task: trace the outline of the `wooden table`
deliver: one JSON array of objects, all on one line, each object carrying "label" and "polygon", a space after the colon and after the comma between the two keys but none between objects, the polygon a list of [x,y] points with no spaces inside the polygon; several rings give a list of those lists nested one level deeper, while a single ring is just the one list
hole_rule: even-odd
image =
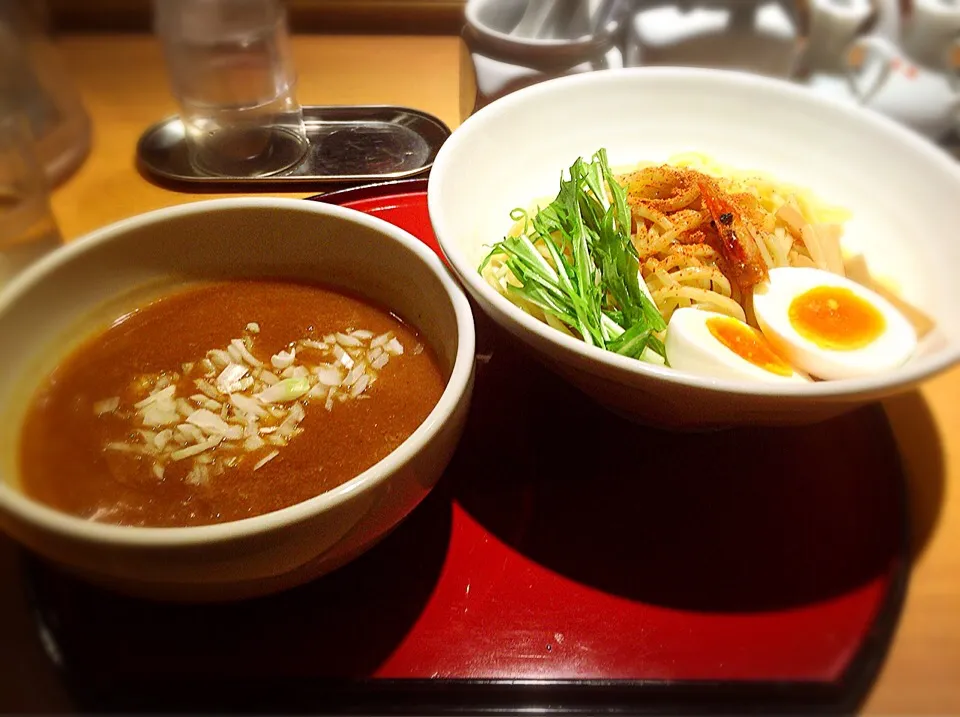
[{"label": "wooden table", "polygon": [[[909,476],[916,559],[902,619],[887,660],[864,709],[875,714],[960,714],[960,495],[953,485],[960,474],[960,372],[955,370],[925,385],[921,392],[887,404]],[[94,141],[91,155],[74,177],[54,191],[52,207],[67,241],[105,224],[144,211],[219,195],[194,195],[162,189],[141,178],[134,166],[134,147],[144,127],[175,110],[155,41],[145,36],[86,36],[62,39],[59,46],[93,119]],[[459,123],[459,39],[451,37],[339,37],[301,36],[294,39],[294,54],[300,73],[299,99],[305,104],[401,104],[432,112],[453,128]],[[0,683],[0,710],[69,710],[69,705],[38,646],[16,584],[13,547],[2,538],[0,548]],[[929,452],[931,423],[939,434],[940,454]]]}]

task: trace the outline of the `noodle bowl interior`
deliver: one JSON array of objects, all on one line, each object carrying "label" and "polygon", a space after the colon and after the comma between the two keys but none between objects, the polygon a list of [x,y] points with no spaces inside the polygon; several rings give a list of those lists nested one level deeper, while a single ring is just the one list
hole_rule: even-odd
[{"label": "noodle bowl interior", "polygon": [[682,371],[719,378],[775,382],[854,378],[893,370],[913,356],[918,340],[933,327],[931,320],[869,274],[864,257],[844,250],[843,231],[850,214],[807,190],[761,174],[723,166],[700,154],[677,155],[664,164],[646,163],[615,173],[601,148],[590,160],[578,159],[564,176],[556,199],[512,212],[513,228],[492,249],[479,268],[486,281],[517,306],[555,328],[604,349]]}]

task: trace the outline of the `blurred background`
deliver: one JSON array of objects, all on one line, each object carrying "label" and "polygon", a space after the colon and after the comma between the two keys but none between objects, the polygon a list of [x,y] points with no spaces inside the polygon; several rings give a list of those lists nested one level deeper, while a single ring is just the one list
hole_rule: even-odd
[{"label": "blurred background", "polygon": [[[563,10],[589,8],[577,21],[518,31],[529,7],[527,0],[286,0],[297,100],[305,107],[403,106],[427,114],[453,129],[476,108],[518,87],[562,74],[616,66],[680,64],[735,68],[792,79],[817,91],[870,106],[951,150],[957,147],[960,0],[618,0],[546,1]],[[152,34],[154,4],[149,0],[0,0],[0,59],[0,119],[8,113],[27,118],[0,128],[0,208],[0,282],[44,251],[128,216],[197,199],[257,192],[305,196],[330,188],[321,183],[295,188],[162,186],[137,168],[137,144],[151,126],[180,111],[160,44]],[[960,704],[953,677],[958,658],[956,608],[957,542],[946,532],[912,579],[911,608],[899,629],[897,649],[873,698],[874,710],[887,713],[945,712],[944,706]],[[70,705],[39,642],[19,580],[18,554],[12,544],[0,535],[0,670],[4,675],[0,712],[66,712]],[[936,524],[943,486],[926,489],[917,505],[932,505],[924,525]],[[910,430],[937,440],[927,421],[914,425],[911,412]],[[36,140],[35,154],[24,150],[26,132]]]},{"label": "blurred background", "polygon": [[[456,34],[461,30],[465,2],[461,0],[288,0],[287,5],[292,31],[297,32]],[[107,30],[148,31],[151,23],[151,0],[48,0],[46,8],[37,11],[46,13],[50,28],[54,30],[99,31]]]}]

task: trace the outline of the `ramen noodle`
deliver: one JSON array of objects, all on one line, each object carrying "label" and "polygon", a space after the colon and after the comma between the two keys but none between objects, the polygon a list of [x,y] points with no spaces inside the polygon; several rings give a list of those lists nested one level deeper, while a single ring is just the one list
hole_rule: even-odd
[{"label": "ramen noodle", "polygon": [[[671,157],[666,164],[643,163],[617,173],[617,181],[625,188],[632,217],[631,239],[640,259],[640,272],[652,299],[667,322],[678,307],[697,306],[755,324],[752,314],[750,287],[754,284],[745,268],[756,275],[775,267],[808,265],[842,275],[846,272],[840,246],[843,222],[850,217],[846,210],[823,203],[807,189],[779,181],[756,171],[745,171],[722,165],[704,154],[688,153]],[[724,236],[732,233],[738,242],[749,245],[753,259],[744,268],[724,254]],[[487,281],[502,291],[512,279],[503,261],[494,256],[482,272]],[[570,331],[532,305],[510,297],[529,312],[557,328]],[[525,217],[516,222],[509,233],[514,236],[525,230]],[[708,207],[707,197],[716,201]]]}]

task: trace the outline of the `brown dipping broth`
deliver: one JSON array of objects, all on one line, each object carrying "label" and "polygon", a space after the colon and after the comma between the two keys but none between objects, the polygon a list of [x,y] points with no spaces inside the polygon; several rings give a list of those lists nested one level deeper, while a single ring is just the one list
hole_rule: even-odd
[{"label": "brown dipping broth", "polygon": [[[425,420],[445,389],[445,379],[431,350],[423,345],[415,330],[386,311],[345,293],[313,285],[268,280],[223,282],[180,290],[123,317],[103,333],[86,342],[58,366],[36,393],[27,412],[20,444],[21,487],[28,496],[67,513],[124,525],[182,527],[231,521],[274,511],[309,499],[344,483],[387,456]],[[270,357],[304,337],[317,340],[334,332],[361,329],[380,334],[392,330],[404,348],[403,355],[392,357],[362,398],[335,404],[328,412],[322,400],[307,400],[302,432],[258,470],[250,457],[198,486],[185,482],[190,460],[169,463],[160,481],[146,456],[103,449],[108,442],[131,441],[137,419],[95,415],[95,404],[115,395],[127,409],[150,393],[133,382],[138,376],[181,370],[182,364],[201,361],[210,349],[226,347],[251,321],[260,325],[252,353],[270,369]],[[176,396],[197,394],[191,379],[181,378]]]}]

